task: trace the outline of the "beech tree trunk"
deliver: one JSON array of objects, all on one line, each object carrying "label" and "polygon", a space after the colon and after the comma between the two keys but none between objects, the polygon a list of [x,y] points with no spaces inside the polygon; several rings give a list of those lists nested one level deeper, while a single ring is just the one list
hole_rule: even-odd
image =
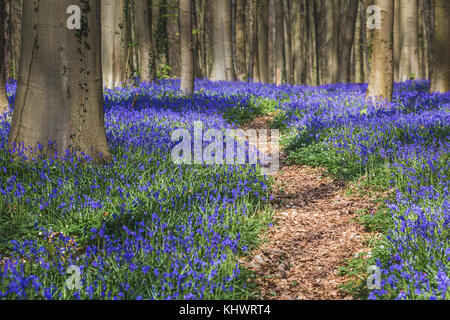
[{"label": "beech tree trunk", "polygon": [[375,5],[379,6],[381,10],[381,29],[374,29],[374,31],[371,69],[368,88],[366,97],[376,100],[386,99],[391,102],[393,89],[393,48],[392,39],[393,27],[394,5],[394,0],[375,0]]},{"label": "beech tree trunk", "polygon": [[292,27],[291,10],[293,10],[291,0],[287,1],[286,0],[282,0],[282,4],[281,7],[283,11],[284,15],[284,22],[283,20],[284,28],[284,49],[285,63],[286,83],[293,83],[294,79],[293,80],[293,75],[294,63],[292,47],[292,36],[291,38],[292,31]]},{"label": "beech tree trunk", "polygon": [[335,13],[339,11],[339,7],[335,1],[331,1],[331,3],[325,8],[326,12],[326,47],[327,63],[328,69],[326,73],[327,75],[326,79],[328,83],[336,83],[338,76],[338,21],[339,15]]},{"label": "beech tree trunk", "polygon": [[236,21],[235,26],[236,34],[236,71],[238,80],[243,81],[247,78],[246,57],[245,32],[245,18],[246,0],[237,0],[236,5]]},{"label": "beech tree trunk", "polygon": [[300,0],[293,0],[292,3],[292,21],[291,21],[293,29],[292,31],[293,41],[293,68],[292,72],[294,76],[293,83],[302,83],[304,80],[303,73],[304,75],[305,62],[305,58],[303,54],[303,41],[304,43],[303,33],[301,13],[301,5]]},{"label": "beech tree trunk", "polygon": [[348,4],[345,9],[344,14],[341,18],[340,30],[342,33],[339,52],[340,52],[339,65],[338,81],[342,83],[348,82],[350,77],[350,68],[351,52],[352,46],[354,39],[354,31],[356,19],[358,8],[358,0],[348,0]]},{"label": "beech tree trunk", "polygon": [[[275,55],[276,69],[275,73],[276,81],[277,86],[282,84],[282,76],[284,63],[283,54],[284,35],[283,12],[283,5],[282,0],[275,0],[274,4],[275,14]],[[287,38],[286,41],[290,41]]]},{"label": "beech tree trunk", "polygon": [[154,55],[153,51],[152,30],[151,15],[150,0],[134,0],[135,16],[139,54],[139,66],[141,74],[141,81],[150,82],[154,80],[155,76]]},{"label": "beech tree trunk", "polygon": [[[64,156],[64,152],[68,150],[81,156],[82,152],[97,161],[110,159],[104,124],[101,58],[101,0],[93,0],[83,5],[82,12],[83,30],[69,30],[66,25],[67,16],[66,9],[73,4],[73,0],[41,0],[39,1],[24,1],[22,42],[16,100],[8,143],[8,147],[15,152],[20,144],[34,148],[42,145],[42,155],[47,156]],[[24,153],[30,156],[30,149]]]},{"label": "beech tree trunk", "polygon": [[401,81],[405,81],[411,79],[417,79],[420,75],[420,71],[418,37],[418,23],[417,0],[400,0],[400,12],[401,34],[401,45],[399,75]]},{"label": "beech tree trunk", "polygon": [[194,57],[193,53],[192,30],[192,0],[179,0],[180,10],[180,30],[181,52],[181,92],[186,96],[191,96],[194,91]]},{"label": "beech tree trunk", "polygon": [[400,66],[401,40],[401,33],[400,10],[400,0],[394,0],[394,29],[393,33],[394,41],[394,81],[399,82],[400,80],[400,74],[399,70]]},{"label": "beech tree trunk", "polygon": [[230,81],[235,80],[235,75],[233,61],[231,29],[231,0],[213,0],[213,23],[214,27],[213,34],[214,47],[213,54],[213,65],[211,79],[214,80],[228,80]]},{"label": "beech tree trunk", "polygon": [[6,70],[4,60],[5,62],[4,56],[5,52],[4,47],[5,49],[5,34],[4,30],[6,13],[6,5],[5,0],[0,0],[0,116],[8,109],[8,101],[6,93]]},{"label": "beech tree trunk", "polygon": [[269,61],[268,52],[269,48],[268,31],[268,7],[269,5],[268,0],[258,0],[258,37],[258,53],[259,67],[260,81],[265,83],[269,83]]},{"label": "beech tree trunk", "polygon": [[434,5],[434,19],[435,25],[433,47],[434,54],[433,71],[431,81],[431,91],[444,93],[450,91],[450,43],[449,39],[450,31],[450,2],[447,0],[435,0]]},{"label": "beech tree trunk", "polygon": [[102,26],[101,36],[102,38],[102,62],[104,77],[104,84],[106,88],[112,88],[120,85],[120,83],[125,81],[127,77],[126,72],[127,38],[124,8],[125,4],[125,0],[102,0],[101,16]]}]

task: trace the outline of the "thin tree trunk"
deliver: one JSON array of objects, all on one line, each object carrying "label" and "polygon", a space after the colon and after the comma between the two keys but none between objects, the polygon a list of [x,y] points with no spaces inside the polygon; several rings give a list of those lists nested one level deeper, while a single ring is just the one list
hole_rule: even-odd
[{"label": "thin tree trunk", "polygon": [[399,82],[400,80],[400,74],[399,70],[400,66],[401,40],[401,33],[400,10],[400,0],[394,0],[394,36],[393,34],[394,40],[394,81]]},{"label": "thin tree trunk", "polygon": [[400,12],[401,34],[401,46],[400,59],[399,74],[401,82],[411,79],[417,79],[420,75],[420,71],[418,39],[418,25],[417,0],[400,0]]},{"label": "thin tree trunk", "polygon": [[180,24],[181,58],[181,92],[186,96],[191,96],[194,91],[194,58],[193,54],[192,31],[192,0],[180,0]]},{"label": "thin tree trunk", "polygon": [[292,35],[291,25],[292,27],[291,20],[291,1],[282,0],[283,2],[282,7],[284,14],[284,22],[283,20],[284,28],[284,43],[285,61],[286,83],[293,83],[293,64],[294,62],[293,57],[292,44],[292,40],[291,33]]},{"label": "thin tree trunk", "polygon": [[11,39],[10,37],[12,52],[12,60],[13,68],[11,76],[16,79],[18,74],[18,70],[20,58],[20,47],[22,24],[21,25],[22,19],[22,0],[16,0],[11,3],[10,7],[11,13],[11,21],[10,19],[11,24],[10,29],[11,27]]},{"label": "thin tree trunk", "polygon": [[[363,79],[361,67],[361,40],[360,38],[361,28],[366,27],[361,24],[360,14],[358,14],[356,19],[354,48],[353,47],[354,53],[354,82],[358,83],[362,83]],[[358,8],[358,13],[360,13],[361,7]]]},{"label": "thin tree trunk", "polygon": [[393,91],[393,46],[392,41],[394,9],[394,0],[375,0],[375,5],[379,6],[381,10],[381,29],[375,29],[374,31],[372,58],[371,71],[367,93],[367,97],[375,100],[382,99],[391,100]]},{"label": "thin tree trunk", "polygon": [[104,84],[106,88],[110,88],[114,87],[114,80],[113,63],[114,45],[113,41],[114,37],[114,32],[115,0],[102,0],[102,7],[101,5],[102,15],[101,19],[102,29],[101,33],[102,41],[102,62],[103,78]]},{"label": "thin tree trunk", "polygon": [[223,39],[224,43],[223,43],[225,59],[225,65],[227,80],[232,81],[236,80],[235,70],[234,65],[233,59],[232,38],[232,34],[231,11],[231,0],[221,0],[222,5],[223,23],[222,27],[223,33]]},{"label": "thin tree trunk", "polygon": [[336,12],[338,9],[338,5],[336,1],[332,1],[326,8],[326,26],[327,24],[326,33],[327,63],[328,69],[326,78],[328,83],[336,83],[338,75],[338,46],[337,27]]},{"label": "thin tree trunk", "polygon": [[348,0],[348,4],[346,8],[344,16],[341,18],[341,22],[340,29],[342,33],[340,44],[340,52],[339,65],[340,67],[338,75],[338,82],[345,83],[349,81],[350,71],[351,50],[354,39],[354,31],[356,19],[358,8],[358,0]]},{"label": "thin tree trunk", "polygon": [[450,44],[449,40],[450,28],[450,3],[446,0],[435,0],[434,5],[434,21],[435,25],[433,46],[434,56],[433,71],[431,81],[431,92],[438,92],[445,93],[450,91]]},{"label": "thin tree trunk", "polygon": [[303,33],[301,13],[301,0],[292,0],[292,21],[291,21],[293,28],[292,35],[293,33],[293,65],[294,83],[303,83],[304,79],[305,58],[303,54]]},{"label": "thin tree trunk", "polygon": [[114,23],[113,27],[114,32],[113,37],[113,82],[114,86],[119,86],[127,80],[127,60],[128,44],[125,11],[124,12],[126,1],[124,0],[114,0]]},{"label": "thin tree trunk", "polygon": [[236,40],[236,68],[237,76],[238,80],[243,81],[247,78],[246,57],[245,32],[245,16],[246,0],[237,0],[236,5]]},{"label": "thin tree trunk", "polygon": [[268,52],[269,48],[268,35],[268,4],[268,0],[257,0],[258,6],[258,52],[259,68],[260,78],[261,82],[268,83],[269,81],[269,61]]},{"label": "thin tree trunk", "polygon": [[4,57],[5,49],[4,51],[5,43],[4,31],[6,12],[6,5],[5,0],[0,0],[0,65],[0,116],[8,109],[8,101],[6,93],[6,70],[4,61]]},{"label": "thin tree trunk", "polygon": [[315,0],[314,2],[313,0],[313,9],[312,14],[313,12],[314,30],[314,35],[315,43],[314,47],[315,61],[315,83],[317,86],[321,84],[320,77],[320,72],[321,68],[320,67],[320,47],[321,49],[320,32],[320,7],[319,0]]},{"label": "thin tree trunk", "polygon": [[[275,54],[276,70],[275,74],[276,78],[276,85],[282,85],[282,77],[284,61],[283,56],[283,45],[285,40],[284,37],[283,11],[283,5],[282,0],[274,0],[275,18],[275,30],[276,28],[275,37]],[[286,41],[290,41],[287,38]]]},{"label": "thin tree trunk", "polygon": [[[13,152],[17,152],[20,144],[34,148],[41,144],[43,156],[64,156],[65,149],[78,154],[84,153],[97,161],[110,159],[104,124],[101,61],[101,9],[100,0],[93,1],[83,4],[83,20],[88,26],[79,31],[66,28],[66,8],[74,3],[70,0],[24,1],[22,42],[18,84],[12,123],[8,142],[8,146]],[[30,149],[24,153],[31,157]]]},{"label": "thin tree trunk", "polygon": [[213,64],[211,78],[213,80],[227,80],[227,76],[225,62],[224,34],[223,30],[224,20],[224,8],[225,2],[222,0],[212,0],[213,14],[213,46]]},{"label": "thin tree trunk", "polygon": [[154,72],[155,68],[154,66],[153,51],[152,29],[151,16],[151,10],[149,0],[134,0],[135,15],[136,21],[137,34],[139,53],[139,66],[141,74],[141,81],[150,82],[154,80],[155,76]]}]

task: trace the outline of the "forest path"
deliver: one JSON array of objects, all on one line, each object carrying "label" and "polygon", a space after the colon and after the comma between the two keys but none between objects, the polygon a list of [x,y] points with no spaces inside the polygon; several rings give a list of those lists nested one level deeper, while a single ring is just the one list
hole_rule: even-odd
[{"label": "forest path", "polygon": [[[364,244],[368,234],[360,224],[353,220],[362,213],[360,209],[370,210],[375,208],[374,197],[349,196],[346,191],[348,187],[326,175],[325,169],[296,165],[288,165],[284,151],[280,149],[280,169],[274,177],[273,199],[271,203],[275,209],[274,216],[275,223],[270,229],[266,237],[267,242],[263,242],[259,248],[243,261],[243,265],[256,272],[256,282],[261,292],[261,298],[268,300],[308,300],[353,299],[337,288],[344,283],[348,280],[339,274],[339,268],[346,265],[344,260],[369,250]],[[264,116],[243,127],[244,129],[252,128],[256,129],[269,127],[270,116]]]}]

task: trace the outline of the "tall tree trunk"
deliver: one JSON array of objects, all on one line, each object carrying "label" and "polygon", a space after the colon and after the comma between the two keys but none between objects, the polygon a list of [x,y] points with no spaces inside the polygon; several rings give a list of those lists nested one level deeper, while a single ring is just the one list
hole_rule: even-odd
[{"label": "tall tree trunk", "polygon": [[365,27],[362,23],[360,11],[363,9],[360,6],[358,9],[358,14],[356,19],[355,32],[355,36],[353,51],[354,49],[354,82],[358,83],[362,83],[364,81],[363,78],[363,69],[361,69],[362,64],[361,63],[361,28]]},{"label": "tall tree trunk", "polygon": [[352,46],[354,39],[354,31],[356,19],[358,8],[358,0],[348,0],[348,4],[344,12],[344,16],[341,18],[340,30],[342,31],[339,53],[340,51],[339,65],[340,67],[338,75],[338,81],[344,83],[349,82],[350,72],[350,68],[351,52]]},{"label": "tall tree trunk", "polygon": [[[282,82],[282,77],[284,61],[283,56],[283,45],[285,40],[284,37],[283,11],[283,5],[282,0],[274,0],[275,18],[275,54],[276,70],[275,74],[276,78],[276,84],[281,86]],[[287,38],[286,41],[290,41]]]},{"label": "tall tree trunk", "polygon": [[281,6],[284,13],[284,22],[283,20],[284,28],[284,45],[285,61],[286,83],[293,83],[293,67],[294,69],[293,63],[294,63],[292,47],[292,27],[291,29],[292,23],[292,18],[291,20],[292,15],[291,11],[292,9],[291,5],[292,5],[291,0],[285,1],[287,0],[282,0],[283,4]]},{"label": "tall tree trunk", "polygon": [[214,80],[235,80],[235,76],[233,60],[231,29],[231,0],[213,0],[213,18],[214,28],[213,32],[214,36],[213,64],[213,68],[211,78]]},{"label": "tall tree trunk", "polygon": [[394,0],[394,31],[393,35],[394,39],[394,81],[399,82],[400,80],[400,74],[399,70],[400,66],[401,42],[401,24],[400,17],[401,19],[400,12],[400,0]]},{"label": "tall tree trunk", "polygon": [[120,83],[125,81],[127,77],[126,72],[127,46],[127,32],[124,9],[125,7],[125,0],[102,0],[101,17],[101,26],[102,30],[101,34],[102,44],[102,62],[105,86],[109,88],[120,85]]},{"label": "tall tree trunk", "polygon": [[269,32],[268,27],[268,10],[269,0],[258,0],[258,52],[259,68],[260,78],[261,82],[269,83],[269,61],[268,52],[269,48],[268,33]]},{"label": "tall tree trunk", "polygon": [[110,88],[114,87],[113,55],[114,53],[114,45],[113,41],[114,37],[114,29],[115,21],[114,23],[115,9],[115,0],[102,0],[102,4],[101,8],[102,12],[101,22],[102,52],[102,62],[103,78],[104,84],[106,88]]},{"label": "tall tree trunk", "polygon": [[8,101],[6,93],[6,70],[4,61],[5,47],[5,34],[4,30],[6,13],[6,5],[5,0],[0,0],[0,65],[0,115],[4,113],[8,108]]},{"label": "tall tree trunk", "polygon": [[338,71],[338,20],[335,18],[340,16],[336,14],[336,11],[339,12],[339,7],[337,1],[332,1],[326,8],[326,31],[327,65],[328,66],[327,79],[326,77],[328,83],[337,83]]},{"label": "tall tree trunk", "polygon": [[167,0],[158,0],[153,4],[152,11],[152,17],[156,16],[155,39],[156,60],[157,76],[161,77],[169,75],[167,69],[169,61],[169,47],[168,24],[168,5]]},{"label": "tall tree trunk", "polygon": [[380,99],[387,99],[389,102],[392,98],[393,88],[393,46],[392,42],[394,7],[394,0],[375,0],[375,5],[379,6],[381,10],[381,29],[374,29],[374,33],[373,44],[371,69],[367,94],[367,98],[371,98],[375,100]]},{"label": "tall tree trunk", "polygon": [[10,9],[11,13],[10,18],[11,37],[10,38],[11,44],[12,68],[11,76],[15,79],[17,78],[19,62],[21,33],[22,23],[22,0],[16,0],[11,2]]},{"label": "tall tree trunk", "polygon": [[127,63],[128,41],[127,37],[128,33],[126,21],[125,10],[124,12],[126,1],[124,0],[114,0],[115,12],[114,16],[114,20],[113,57],[113,80],[114,86],[118,86],[127,80]]},{"label": "tall tree trunk", "polygon": [[321,63],[320,54],[321,49],[320,28],[321,17],[320,14],[320,2],[319,0],[315,0],[314,2],[313,0],[313,12],[314,30],[315,48],[314,52],[315,56],[315,84],[319,86],[321,82],[320,77],[321,66],[320,68]]},{"label": "tall tree trunk", "polygon": [[170,66],[169,73],[169,77],[179,77],[181,73],[180,49],[180,30],[179,7],[178,0],[168,0],[168,15],[167,32],[168,40],[168,66]]},{"label": "tall tree trunk", "polygon": [[155,77],[155,72],[154,59],[152,35],[151,11],[150,4],[150,0],[134,0],[135,16],[136,22],[137,34],[139,53],[139,66],[141,74],[141,81],[149,82],[153,81]]},{"label": "tall tree trunk", "polygon": [[181,52],[181,92],[186,96],[191,96],[194,91],[194,58],[193,54],[192,31],[192,0],[180,0],[180,30]]},{"label": "tall tree trunk", "polygon": [[[42,151],[44,156],[63,156],[66,149],[78,154],[82,152],[97,161],[110,159],[104,124],[101,61],[101,0],[96,0],[83,4],[82,12],[83,30],[69,30],[66,26],[66,9],[74,2],[70,0],[24,1],[22,42],[18,84],[12,123],[7,147],[13,150],[21,144],[35,148],[40,144],[44,147]],[[30,156],[30,150],[24,153]]]},{"label": "tall tree trunk", "polygon": [[237,76],[238,80],[243,81],[247,78],[246,57],[245,32],[245,16],[246,0],[237,0],[236,5],[236,21],[235,25],[236,33],[236,68]]},{"label": "tall tree trunk", "polygon": [[434,5],[434,21],[435,25],[433,47],[434,54],[433,71],[431,81],[431,91],[445,93],[450,91],[450,44],[449,40],[450,28],[450,3],[446,0],[435,0]]},{"label": "tall tree trunk", "polygon": [[400,12],[401,34],[401,45],[400,60],[399,73],[401,82],[411,79],[417,79],[420,75],[420,71],[418,37],[418,25],[417,0],[400,0]]},{"label": "tall tree trunk", "polygon": [[255,83],[260,81],[259,69],[258,50],[258,25],[257,4],[257,0],[250,0],[251,6],[250,14],[251,19],[250,24],[250,37],[251,43],[250,58],[249,67],[250,65],[249,71],[250,77]]},{"label": "tall tree trunk", "polygon": [[292,3],[292,21],[291,21],[293,29],[292,33],[293,41],[293,68],[292,72],[294,76],[294,83],[303,83],[304,79],[305,58],[303,54],[303,33],[301,13],[301,0],[293,0]]},{"label": "tall tree trunk", "polygon": [[233,59],[232,38],[231,10],[231,0],[222,0],[223,4],[223,29],[222,27],[223,33],[224,48],[225,60],[225,66],[226,70],[227,80],[232,81],[236,80],[236,76],[235,71]]}]

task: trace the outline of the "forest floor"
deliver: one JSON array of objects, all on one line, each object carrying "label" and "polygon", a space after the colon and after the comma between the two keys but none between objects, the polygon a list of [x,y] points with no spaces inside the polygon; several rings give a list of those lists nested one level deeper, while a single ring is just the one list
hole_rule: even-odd
[{"label": "forest floor", "polygon": [[[274,224],[270,229],[263,244],[243,261],[243,265],[256,273],[256,282],[262,299],[293,300],[355,299],[348,293],[338,287],[347,282],[348,278],[340,275],[340,267],[346,267],[346,260],[370,250],[366,244],[371,235],[356,220],[361,213],[376,209],[376,194],[361,195],[359,191],[352,190],[350,185],[338,181],[327,175],[325,169],[288,164],[284,149],[280,148],[280,169],[275,176],[271,203],[274,208]],[[271,117],[265,116],[256,119],[243,128],[267,128]]]}]

